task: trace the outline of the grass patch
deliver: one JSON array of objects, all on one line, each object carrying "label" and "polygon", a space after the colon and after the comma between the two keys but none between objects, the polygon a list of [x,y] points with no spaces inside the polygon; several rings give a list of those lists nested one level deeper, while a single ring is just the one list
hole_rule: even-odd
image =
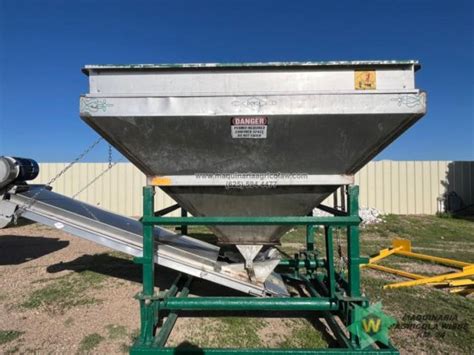
[{"label": "grass patch", "polygon": [[285,340],[280,343],[279,347],[284,349],[293,348],[327,348],[328,344],[323,338],[320,332],[317,331],[307,320],[303,319],[297,320],[284,320],[289,330],[289,332]]},{"label": "grass patch", "polygon": [[71,308],[82,305],[93,304],[98,304],[100,300],[87,295],[87,291],[101,287],[101,283],[106,279],[104,275],[89,271],[85,271],[78,273],[74,273],[58,278],[52,280],[45,286],[32,292],[20,306],[30,309],[45,307],[48,311],[61,313]]},{"label": "grass patch", "polygon": [[474,254],[472,251],[474,248],[474,223],[471,221],[452,218],[441,218],[434,216],[410,216],[388,215],[384,217],[384,223],[370,225],[362,229],[361,237],[362,245],[362,250],[369,253],[375,253],[381,248],[389,247],[392,239],[399,238],[407,239],[412,241],[412,248],[416,251],[422,252],[426,248],[430,250],[427,253],[432,255],[461,260],[474,263]]},{"label": "grass patch", "polygon": [[[389,283],[381,279],[365,276],[362,280],[363,288],[371,302],[381,301],[384,306],[384,311],[395,318],[399,324],[391,332],[391,338],[396,346],[401,350],[412,352],[422,351],[429,353],[448,352],[474,354],[474,342],[465,340],[474,339],[474,326],[471,321],[474,313],[474,302],[470,299],[448,293],[433,287],[416,287],[382,290],[383,285]],[[449,321],[411,320],[412,316],[440,316],[449,317]],[[407,330],[407,326],[415,328]],[[406,337],[408,331],[411,335]]]},{"label": "grass patch", "polygon": [[129,260],[129,261],[133,260],[133,256],[117,251],[110,251],[106,253],[111,257],[112,257],[125,260]]},{"label": "grass patch", "polygon": [[97,333],[93,333],[84,337],[81,342],[79,346],[79,353],[85,353],[89,352],[98,346],[105,338],[99,334]]},{"label": "grass patch", "polygon": [[168,344],[168,346],[178,346],[184,348],[213,348],[217,347],[230,348],[272,348],[276,347],[288,349],[293,348],[327,348],[327,343],[323,336],[310,322],[305,319],[273,319],[269,320],[262,318],[236,317],[224,317],[220,318],[209,318],[203,319],[199,322],[199,326],[194,327],[186,331],[184,335],[185,340],[184,342]]},{"label": "grass patch", "polygon": [[139,328],[135,328],[137,329],[133,330],[130,337],[131,337],[132,342],[134,342],[139,338],[140,334],[140,330]]},{"label": "grass patch", "polygon": [[127,329],[126,327],[121,325],[110,324],[106,326],[106,329],[108,333],[108,338],[114,340],[123,338],[127,336]]},{"label": "grass patch", "polygon": [[[447,291],[428,286],[423,286],[383,290],[384,284],[405,280],[388,274],[367,269],[362,270],[362,288],[372,303],[382,301],[386,313],[392,316],[399,322],[399,326],[391,331],[391,338],[397,348],[407,353],[457,353],[474,354],[474,342],[469,340],[474,338],[474,325],[471,318],[474,313],[474,303],[472,299],[447,293]],[[390,247],[393,239],[400,238],[412,241],[412,250],[416,252],[474,263],[474,221],[452,218],[442,218],[435,216],[410,216],[388,215],[383,217],[383,223],[361,227],[361,254],[366,256],[376,254],[381,249]],[[393,255],[384,260],[380,264],[421,274],[431,275],[444,272],[438,264]],[[283,237],[281,249],[291,255],[297,250],[297,243],[304,245],[306,232],[304,227],[295,227]],[[419,327],[431,327],[435,330],[417,329],[403,329],[407,325],[406,318],[414,315],[429,316],[445,316],[455,318],[447,322],[420,321],[410,322]],[[343,255],[347,256],[345,231],[334,232],[335,246],[339,238],[343,251]],[[316,248],[324,257],[325,250],[323,234],[319,231],[316,238]],[[291,338],[281,346],[293,347]],[[296,338],[299,332],[295,329]],[[445,329],[452,327],[459,329]]]},{"label": "grass patch", "polygon": [[120,352],[126,354],[128,354],[130,351],[131,345],[126,343],[121,343],[120,346]]},{"label": "grass patch", "polygon": [[186,334],[186,341],[174,345],[183,348],[193,348],[197,347],[202,348],[214,347],[247,348],[265,347],[259,336],[258,332],[267,325],[266,321],[262,319],[242,317],[223,317],[221,318],[205,318],[200,322],[199,326],[188,330]]},{"label": "grass patch", "polygon": [[20,350],[19,346],[14,346],[14,347],[7,349],[4,354],[7,355],[18,353]]},{"label": "grass patch", "polygon": [[140,329],[137,328],[130,333],[129,340],[125,343],[121,343],[120,345],[120,349],[121,353],[123,353],[128,354],[132,345],[136,342],[140,335]]},{"label": "grass patch", "polygon": [[[435,216],[415,216],[385,215],[382,223],[364,226],[360,229],[361,255],[374,255],[381,249],[390,247],[393,239],[401,238],[411,240],[413,251],[447,258],[451,258],[467,262],[474,263],[474,222],[467,220],[452,218],[442,218]],[[291,256],[305,246],[306,229],[301,226],[296,226],[282,237],[280,249]],[[345,252],[345,230],[335,228],[334,239],[336,245],[340,241]],[[321,228],[316,233],[316,246],[323,256],[325,251],[323,234]]]},{"label": "grass patch", "polygon": [[16,340],[24,334],[25,333],[21,331],[11,330],[0,330],[0,345]]},{"label": "grass patch", "polygon": [[8,297],[7,294],[3,293],[0,293],[0,302],[2,302],[6,300],[7,300]]},{"label": "grass patch", "polygon": [[223,317],[225,318],[220,318],[218,323],[221,325],[219,333],[217,335],[217,343],[224,344],[230,347],[261,347],[262,344],[257,332],[265,326],[266,321],[259,319],[232,317]]},{"label": "grass patch", "polygon": [[[470,299],[461,296],[450,294],[447,291],[428,286],[421,286],[383,290],[382,287],[386,284],[406,279],[393,277],[388,274],[366,270],[362,272],[362,282],[363,288],[372,302],[382,301],[385,312],[397,319],[399,326],[391,331],[391,337],[396,347],[408,353],[424,352],[431,353],[474,353],[474,342],[465,340],[474,338],[474,327],[472,323],[472,314],[474,314],[474,302]],[[361,238],[361,251],[367,255],[378,253],[380,249],[390,247],[392,240],[396,238],[412,240],[412,251],[421,253],[469,262],[474,262],[474,222],[453,218],[442,218],[435,216],[410,216],[386,215],[383,223],[368,226],[362,229]],[[396,256],[390,256],[379,264],[417,273],[432,275],[442,273],[439,264]],[[447,322],[427,321],[406,321],[415,315],[426,316],[446,316],[455,319]],[[421,329],[407,329],[402,327],[417,327]]]}]

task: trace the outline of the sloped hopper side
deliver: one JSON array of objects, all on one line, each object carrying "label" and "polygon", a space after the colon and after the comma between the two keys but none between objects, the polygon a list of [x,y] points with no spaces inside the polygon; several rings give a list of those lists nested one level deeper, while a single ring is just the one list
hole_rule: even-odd
[{"label": "sloped hopper side", "polygon": [[[231,190],[220,187],[189,187],[163,188],[166,192],[195,216],[304,216],[311,212],[313,208],[323,200],[337,188],[336,186],[318,186],[316,187],[284,187],[256,189]],[[242,226],[219,226],[217,227],[209,227],[218,237],[219,243],[226,244],[252,245],[257,244],[273,244],[278,243],[280,238],[290,227],[284,226],[254,226],[250,227]]]},{"label": "sloped hopper side", "polygon": [[[335,174],[354,174],[425,113],[425,95],[414,88],[414,63],[399,65],[377,66],[377,90],[358,91],[354,89],[354,70],[360,66],[367,68],[367,63],[329,67],[309,66],[260,68],[256,67],[138,67],[90,67],[85,69],[90,78],[91,93],[81,98],[81,117],[93,128],[148,176],[178,176],[202,174],[265,173],[295,173],[312,175]],[[307,186],[300,184],[267,188],[228,189],[224,186],[167,186],[161,188],[195,216],[304,216],[339,187],[330,185]],[[276,244],[289,226],[217,226],[212,228],[221,243],[239,245]],[[231,136],[231,121],[235,117],[263,117],[267,120],[266,139],[236,139]],[[274,80],[273,89],[269,83]]]},{"label": "sloped hopper side", "polygon": [[[85,117],[85,120],[148,175],[173,175],[203,173],[243,173],[248,172],[263,173],[270,172],[316,174],[351,174],[357,171],[415,120],[422,116],[413,114],[393,115],[329,115],[269,117],[268,139],[233,141],[229,134],[229,117]],[[229,189],[225,187],[163,187],[164,191],[195,216],[297,216],[306,215],[327,197],[336,190],[338,186],[281,186],[270,188]],[[271,226],[217,226],[212,228],[222,244],[275,244],[288,228]]]}]

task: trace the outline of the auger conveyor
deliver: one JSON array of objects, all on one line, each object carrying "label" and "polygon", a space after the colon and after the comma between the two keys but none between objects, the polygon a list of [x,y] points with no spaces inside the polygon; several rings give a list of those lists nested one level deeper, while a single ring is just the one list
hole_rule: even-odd
[{"label": "auger conveyor", "polygon": [[[2,210],[8,209],[8,204],[13,209],[22,208],[21,217],[64,231],[68,233],[133,256],[142,256],[142,225],[139,221],[103,210],[94,206],[87,204],[48,190],[40,185],[31,185],[27,188],[20,186],[15,187],[8,192],[9,199],[0,200]],[[270,275],[265,282],[255,284],[248,281],[247,274],[243,271],[236,270],[235,265],[218,260],[219,247],[187,236],[176,234],[164,228],[155,227],[155,235],[157,242],[155,261],[159,265],[222,285],[255,296],[280,295],[286,295],[287,291],[276,274]]]}]

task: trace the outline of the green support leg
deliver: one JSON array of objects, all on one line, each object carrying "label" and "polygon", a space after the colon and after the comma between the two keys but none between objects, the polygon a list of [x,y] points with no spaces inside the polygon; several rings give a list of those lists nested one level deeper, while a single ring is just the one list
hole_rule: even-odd
[{"label": "green support leg", "polygon": [[[355,320],[354,305],[359,304],[366,307],[367,300],[361,296],[360,273],[360,264],[367,261],[360,256],[359,237],[359,223],[358,186],[352,186],[347,189],[348,216],[322,217],[187,217],[183,213],[182,217],[154,217],[154,187],[144,187],[143,236],[143,256],[135,260],[143,264],[143,291],[136,297],[140,300],[141,322],[141,331],[140,338],[131,350],[131,354],[166,354],[185,353],[216,354],[272,354],[276,355],[297,354],[309,355],[319,353],[333,354],[360,353],[376,353],[397,354],[396,349],[361,349],[359,340],[354,335],[346,336],[343,328],[332,316],[340,316],[345,326],[350,325]],[[187,297],[189,290],[189,283],[185,284],[178,298],[177,282],[164,296],[155,296],[154,287],[154,245],[153,228],[155,224],[172,225],[182,225],[182,230],[189,225],[306,225],[306,254],[304,260],[298,252],[293,259],[280,261],[280,267],[290,268],[289,273],[281,275],[286,279],[307,284],[311,296],[282,298],[272,297],[259,298],[249,297]],[[343,348],[339,349],[200,349],[196,348],[182,349],[164,347],[180,311],[317,311],[324,315]],[[347,227],[348,281],[335,272],[334,259],[333,230],[338,227]],[[315,226],[325,226],[326,259],[315,256]],[[168,312],[168,320],[164,323],[158,336],[154,339],[154,329],[161,311]],[[315,272],[318,267],[325,267],[328,274]],[[323,290],[320,295],[315,288]],[[306,269],[305,275],[302,269]]]},{"label": "green support leg", "polygon": [[[178,316],[177,312],[171,312],[162,326],[159,332],[155,338],[153,346],[160,348],[164,347],[168,339],[177,320]],[[188,277],[188,278],[180,293],[178,297],[180,298],[184,298],[188,297],[190,290],[190,286],[192,281],[192,277]]]},{"label": "green support leg", "polygon": [[335,295],[335,278],[334,261],[333,238],[333,231],[332,227],[328,226],[325,229],[326,254],[326,265],[329,295],[332,299]]},{"label": "green support leg", "polygon": [[[153,301],[152,299],[154,295],[154,248],[154,244],[153,225],[143,225],[143,256],[141,260],[143,272],[143,284],[142,299],[140,300],[141,314],[141,327],[140,342],[143,344],[151,344],[153,340],[155,323]],[[154,212],[154,188],[150,186],[146,186],[143,190],[143,217],[153,216]]]},{"label": "green support leg", "polygon": [[[188,233],[188,226],[186,225],[181,225],[180,229],[181,233],[182,234],[187,235]],[[188,215],[187,211],[183,208],[181,206],[181,217],[187,217]]]},{"label": "green support leg", "polygon": [[[348,264],[348,288],[347,292],[349,297],[360,297],[361,294],[360,289],[360,265],[361,261],[360,257],[359,234],[359,226],[347,226],[347,242]],[[359,204],[358,202],[359,186],[350,186],[348,192],[348,211],[350,216],[355,216],[359,217]],[[348,325],[353,323],[355,320],[355,312],[350,308],[348,315]],[[358,338],[351,333],[351,341],[353,345],[358,346]]]},{"label": "green support leg", "polygon": [[306,226],[306,247],[307,251],[311,253],[314,252],[314,225],[309,224],[309,225]]},{"label": "green support leg", "polygon": [[[349,226],[347,229],[348,266],[348,284],[349,288],[348,293],[350,297],[360,297],[360,267],[361,261],[360,257],[359,234],[359,226]],[[349,189],[349,204],[348,202],[350,216],[359,217],[359,205],[358,200],[359,186],[350,186]]]}]

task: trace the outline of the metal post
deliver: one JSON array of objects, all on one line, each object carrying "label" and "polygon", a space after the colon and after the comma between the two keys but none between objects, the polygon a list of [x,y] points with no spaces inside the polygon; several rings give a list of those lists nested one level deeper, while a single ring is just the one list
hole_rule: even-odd
[{"label": "metal post", "polygon": [[[348,267],[348,280],[349,288],[348,293],[350,297],[360,297],[360,264],[361,262],[360,257],[359,234],[359,226],[352,225],[347,228]],[[350,216],[359,217],[359,205],[358,200],[359,186],[350,186],[348,192],[349,192],[348,199],[348,211]]]},{"label": "metal post", "polygon": [[[348,260],[348,288],[347,292],[349,297],[360,297],[360,265],[361,261],[360,259],[359,236],[359,227],[352,225],[347,227],[347,238]],[[348,189],[348,212],[350,216],[358,216],[359,212],[358,196],[359,190],[359,186],[350,186]],[[355,320],[355,311],[350,308],[348,315],[348,321],[351,325]],[[350,337],[351,343],[355,346],[359,346],[359,339],[351,332]]]},{"label": "metal post", "polygon": [[334,261],[333,238],[333,230],[331,226],[326,226],[325,229],[326,254],[326,267],[328,279],[328,285],[329,295],[331,298],[335,296],[335,278]]},{"label": "metal post", "polygon": [[346,209],[346,198],[345,200],[346,194],[346,187],[344,186],[343,185],[340,189],[340,194],[341,202],[340,209],[343,211],[347,210]]},{"label": "metal post", "polygon": [[306,227],[306,250],[309,252],[313,252],[314,250],[314,225],[308,224]]},{"label": "metal post", "polygon": [[[175,312],[171,312],[167,317],[166,321],[161,328],[159,334],[155,338],[154,343],[154,347],[158,347],[160,348],[164,347],[178,318],[178,314]],[[188,278],[180,293],[178,297],[183,298],[188,297],[190,290],[190,285],[192,281],[192,277],[188,277]],[[178,286],[175,283],[174,286]],[[171,296],[174,297],[175,295]]]},{"label": "metal post", "polygon": [[[141,339],[143,344],[149,344],[153,341],[154,321],[154,310],[151,298],[154,296],[154,244],[153,225],[145,224],[143,226],[143,256],[141,260],[143,273],[143,287],[141,305]],[[154,187],[150,186],[143,187],[143,217],[150,217],[154,215]]]},{"label": "metal post", "polygon": [[297,279],[299,278],[299,272],[300,266],[299,253],[295,253],[294,256],[294,262],[293,277]]},{"label": "metal post", "polygon": [[[188,234],[188,226],[186,225],[181,225],[180,229],[181,233],[181,234],[186,235]],[[181,207],[181,217],[187,217],[188,215],[187,210]]]}]

